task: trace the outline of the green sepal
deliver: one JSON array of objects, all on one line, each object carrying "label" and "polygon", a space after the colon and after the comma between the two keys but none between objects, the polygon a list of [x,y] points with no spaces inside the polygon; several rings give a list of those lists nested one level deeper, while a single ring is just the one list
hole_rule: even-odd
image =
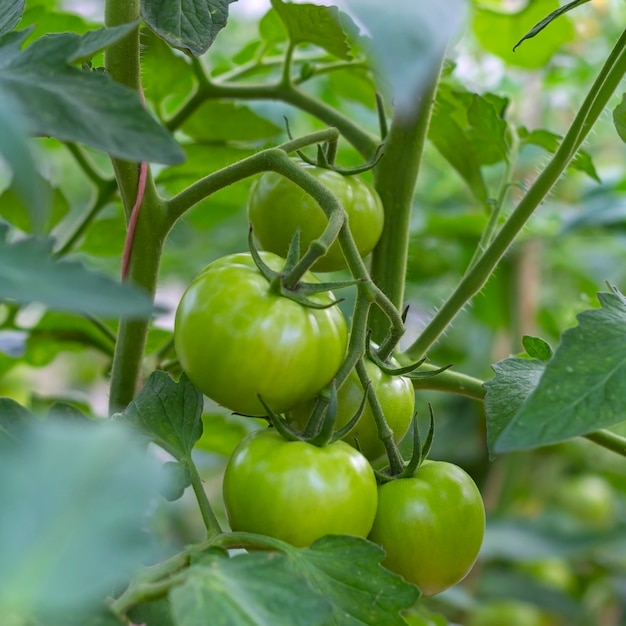
[{"label": "green sepal", "polygon": [[364,282],[362,278],[350,280],[319,283],[300,283],[296,288],[307,295],[351,287]]},{"label": "green sepal", "polygon": [[352,418],[341,428],[334,433],[332,440],[335,441],[342,439],[348,435],[351,431],[357,424],[361,417],[365,408],[367,401],[367,389],[363,393],[363,398],[357,410]]},{"label": "green sepal", "polygon": [[300,228],[298,227],[295,231],[289,245],[288,252],[286,257],[286,261],[283,272],[287,273],[296,266],[300,258]]},{"label": "green sepal", "polygon": [[267,279],[270,284],[276,284],[276,279],[280,277],[280,273],[273,270],[263,261],[254,243],[252,224],[250,225],[248,237],[248,245],[251,256],[256,266],[263,276]]},{"label": "green sepal", "polygon": [[288,441],[303,441],[304,439],[297,431],[287,424],[287,422],[279,415],[272,410],[264,401],[260,394],[257,394],[258,399],[265,409],[267,414],[265,417],[281,436]]},{"label": "green sepal", "polygon": [[403,478],[409,478],[415,475],[424,460],[428,457],[433,443],[435,428],[434,415],[432,407],[429,403],[430,423],[426,438],[422,444],[416,417],[415,415],[412,422],[413,446],[411,457],[400,476]]},{"label": "green sepal", "polygon": [[334,379],[330,386],[328,405],[323,414],[318,432],[315,435],[308,439],[308,443],[321,447],[327,445],[333,441],[333,436],[336,419],[338,402],[336,384]]}]

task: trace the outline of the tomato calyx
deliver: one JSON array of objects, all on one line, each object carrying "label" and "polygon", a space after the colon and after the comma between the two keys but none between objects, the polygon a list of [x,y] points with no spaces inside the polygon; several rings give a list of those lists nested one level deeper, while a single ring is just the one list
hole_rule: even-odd
[{"label": "tomato calyx", "polygon": [[404,466],[401,472],[395,475],[391,474],[389,468],[382,470],[375,470],[375,474],[379,484],[387,483],[400,478],[409,478],[413,477],[429,454],[433,443],[435,428],[434,415],[432,407],[429,403],[430,421],[428,431],[423,442],[422,441],[416,417],[412,420],[412,452],[409,460]]},{"label": "tomato calyx", "polygon": [[334,159],[336,152],[336,142],[330,142],[323,145],[317,145],[317,156],[316,160],[311,159],[305,155],[302,151],[297,151],[298,157],[307,164],[317,167],[331,170],[344,176],[351,176],[360,174],[372,170],[380,161],[384,155],[382,151],[383,145],[382,143],[377,146],[371,158],[366,162],[361,165],[348,168],[338,166],[334,164]]},{"label": "tomato calyx", "polygon": [[328,303],[321,303],[313,301],[308,297],[314,294],[357,285],[362,280],[358,279],[342,281],[311,283],[302,282],[298,278],[292,288],[286,285],[293,283],[292,274],[295,269],[301,275],[309,268],[296,268],[299,258],[300,236],[297,229],[291,242],[284,267],[282,271],[273,270],[263,261],[254,243],[252,226],[249,228],[248,241],[250,253],[256,266],[260,272],[270,284],[271,290],[280,295],[309,308],[322,309],[333,307],[344,300],[338,299]]},{"label": "tomato calyx", "polygon": [[404,366],[396,367],[391,366],[381,359],[372,346],[372,342],[368,341],[366,347],[367,358],[374,362],[384,373],[393,376],[404,376],[413,379],[422,379],[437,376],[453,366],[452,363],[432,371],[418,372],[416,370],[427,361],[426,356],[416,362],[408,364]]},{"label": "tomato calyx", "polygon": [[262,397],[258,395],[259,400],[267,412],[266,418],[282,437],[289,441],[302,441],[319,447],[323,447],[329,444],[342,439],[356,426],[366,406],[367,397],[365,393],[360,405],[350,420],[339,430],[335,431],[336,420],[338,405],[336,384],[333,380],[327,393],[323,393],[318,396],[304,429],[300,431],[292,426],[269,406],[265,402]]}]

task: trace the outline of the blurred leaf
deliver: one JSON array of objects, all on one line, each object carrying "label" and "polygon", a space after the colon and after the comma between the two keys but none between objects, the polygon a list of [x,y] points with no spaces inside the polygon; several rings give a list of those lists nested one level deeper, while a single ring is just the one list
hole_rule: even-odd
[{"label": "blurred leaf", "polygon": [[169,600],[166,597],[155,601],[147,602],[141,604],[135,607],[129,612],[129,616],[134,624],[144,624],[147,626],[176,626],[171,615],[171,609]]},{"label": "blurred leaf", "polygon": [[504,117],[508,100],[491,94],[479,95],[453,88],[443,82],[438,89],[429,131],[429,139],[466,182],[474,195],[484,206],[488,200],[488,193],[480,167],[482,165],[489,165],[506,160],[508,156],[508,127]]},{"label": "blurred leaf", "polygon": [[78,47],[68,59],[69,62],[76,63],[80,63],[88,60],[96,54],[123,38],[134,29],[138,27],[138,21],[112,27],[108,27],[90,31],[78,38]]},{"label": "blurred leaf", "polygon": [[[36,231],[40,231],[48,218],[50,199],[49,194],[50,188],[37,169],[26,141],[26,122],[18,106],[0,96],[0,155],[12,170],[12,184],[15,191],[23,203],[26,211],[28,224]],[[1,83],[1,66],[0,68],[0,85]]]},{"label": "blurred leaf", "polygon": [[292,44],[309,43],[319,46],[336,57],[348,60],[351,58],[350,47],[340,21],[340,14],[336,6],[319,6],[312,4],[302,4],[286,3],[281,0],[271,0],[272,6],[285,26]]},{"label": "blurred leaf", "polygon": [[91,256],[108,257],[114,257],[121,258],[123,251],[126,232],[126,224],[122,206],[111,207],[115,215],[106,214],[95,220],[89,225],[77,250]]},{"label": "blurred leaf", "polygon": [[264,15],[259,22],[259,33],[264,42],[270,44],[274,44],[286,41],[288,34],[285,26],[277,12],[274,8],[270,8]]},{"label": "blurred leaf", "polygon": [[202,420],[203,396],[183,373],[178,383],[164,371],[154,371],[120,419],[131,424],[147,435],[155,443],[178,459],[190,457],[193,446],[202,434]]},{"label": "blurred leaf", "polygon": [[514,47],[548,12],[559,9],[559,0],[544,0],[540,2],[528,0],[524,8],[517,12],[509,13],[497,12],[479,5],[475,6],[473,24],[474,33],[483,48],[503,59],[507,64],[532,69],[544,67],[563,44],[574,38],[574,29],[570,21],[566,18],[558,21],[545,32],[540,41],[533,45],[527,45],[515,51]]},{"label": "blurred leaf", "polygon": [[516,414],[526,400],[537,386],[545,368],[545,363],[541,360],[517,358],[506,358],[492,366],[496,375],[485,383],[486,393],[484,403],[487,422],[487,442],[491,458],[495,455],[496,442],[507,427],[513,420]]},{"label": "blurred leaf", "polygon": [[250,421],[249,418],[240,418],[236,415],[228,416],[210,413],[202,415],[203,427],[203,432],[195,447],[199,449],[223,455],[227,457],[231,455],[238,443],[248,434],[249,430],[241,420],[246,420]]},{"label": "blurred leaf", "polygon": [[12,243],[5,240],[6,230],[0,223],[0,300],[7,299],[20,303],[39,302],[52,309],[88,313],[105,317],[147,317],[152,311],[152,303],[148,297],[128,283],[119,283],[108,277],[89,270],[77,261],[55,260],[51,255],[52,241],[29,237]]},{"label": "blurred leaf", "polygon": [[[210,142],[225,142],[254,141],[273,137],[284,131],[270,121],[258,115],[247,106],[225,101],[207,101],[198,108],[182,127],[183,132],[195,140]],[[208,145],[206,151],[211,149]]]},{"label": "blurred leaf", "polygon": [[25,6],[25,0],[5,0],[0,7],[0,35],[13,30],[20,20],[22,16]]},{"label": "blurred leaf", "polygon": [[[614,293],[599,293],[598,297],[602,308],[585,311],[578,315],[579,325],[566,331],[552,358],[545,365],[545,371],[541,372],[539,366],[518,390],[518,397],[509,397],[509,405],[523,400],[523,404],[511,415],[510,407],[506,412],[508,420],[493,447],[498,452],[531,448],[554,443],[585,434],[623,421],[626,408],[626,298],[616,290]],[[502,402],[505,394],[497,392],[488,382],[488,393],[500,396],[496,402]],[[503,415],[491,410],[491,418],[502,419]],[[522,389],[530,394],[525,400],[521,396]]]},{"label": "blurred leaf", "polygon": [[[24,232],[31,232],[36,229],[37,225],[32,223],[32,216],[29,208],[12,186],[0,194],[0,216],[13,225]],[[48,181],[42,178],[41,182],[42,190],[46,197],[51,198],[51,206],[47,212],[47,219],[45,224],[40,224],[44,232],[50,232],[67,214],[70,208],[67,200],[60,188],[53,188]]]},{"label": "blurred leaf", "polygon": [[156,104],[159,111],[162,103],[167,100],[180,100],[190,93],[194,84],[193,75],[191,71],[189,62],[148,29],[142,29],[141,34],[142,52],[141,61],[143,89],[147,100]]},{"label": "blurred leaf", "polygon": [[[0,89],[12,102],[17,103],[30,134],[52,136],[61,140],[81,142],[119,158],[135,161],[152,161],[169,164],[180,162],[183,158],[182,151],[171,135],[152,118],[143,106],[137,93],[113,81],[106,73],[82,71],[68,63],[85,49],[90,50],[103,39],[110,41],[113,37],[103,29],[89,39],[70,33],[48,35],[37,40],[25,49],[20,50],[28,32],[13,32],[0,37]],[[120,37],[120,31],[115,30],[115,39]],[[106,134],[100,131],[106,127]]]},{"label": "blurred leaf", "polygon": [[360,624],[375,624],[379,626],[392,626],[404,624],[399,612],[413,605],[419,597],[419,589],[380,566],[384,551],[378,546],[359,538],[346,536],[327,536],[317,541],[309,548],[289,551],[292,570],[303,576],[320,595],[332,603],[332,624],[339,626],[356,626]]},{"label": "blurred leaf", "polygon": [[17,402],[9,398],[3,398],[0,398],[0,441],[5,440],[16,441],[20,440],[25,429],[36,420],[35,416],[27,409]]},{"label": "blurred leaf", "polygon": [[522,343],[525,351],[531,359],[536,359],[542,361],[549,361],[553,354],[551,346],[544,340],[538,337],[524,335],[522,339]]},{"label": "blurred leaf", "polygon": [[181,498],[186,488],[191,485],[191,476],[186,466],[179,462],[165,462],[162,467],[165,476],[162,494],[167,501],[174,501]]},{"label": "blurred leaf", "polygon": [[160,37],[173,47],[181,49],[187,53],[197,57],[205,53],[212,44],[220,30],[226,25],[228,17],[228,5],[235,0],[141,0],[141,16],[149,27]]},{"label": "blurred leaf", "polygon": [[552,22],[567,12],[577,7],[590,1],[591,0],[573,0],[567,4],[553,11],[539,22],[514,45],[513,50],[514,52],[523,41],[534,37],[537,35]]},{"label": "blurred leaf", "polygon": [[85,413],[75,406],[67,402],[59,401],[54,401],[49,408],[46,418],[49,421],[59,420],[66,423],[67,421],[80,423],[95,424],[96,422],[87,416]]},{"label": "blurred leaf", "polygon": [[378,76],[377,84],[390,96],[399,111],[411,111],[422,91],[438,72],[444,51],[450,40],[464,25],[466,17],[466,2],[462,0],[451,0],[436,3],[411,0],[395,0],[393,10],[383,11],[379,0],[342,0],[338,5],[347,7],[347,12],[355,16],[358,22],[364,26],[370,38],[362,42],[370,61]]},{"label": "blurred leaf", "polygon": [[211,615],[211,626],[273,626],[277,624],[287,624],[295,626],[321,626],[329,623],[330,607],[326,599],[312,592],[303,578],[292,570],[287,558],[283,554],[258,552],[239,556],[229,559],[214,555],[205,556],[200,563],[191,567],[186,581],[173,589],[170,593],[172,612],[177,626],[205,626],[207,615]]},{"label": "blurred leaf", "polygon": [[58,421],[53,423],[41,423],[30,429],[19,445],[5,447],[0,458],[0,494],[3,504],[0,517],[0,610],[49,614],[78,613],[95,605],[116,586],[125,583],[133,570],[153,557],[153,543],[145,531],[146,513],[158,491],[158,467],[127,429],[118,424],[107,423],[97,426]]},{"label": "blurred leaf", "polygon": [[[522,145],[534,145],[542,148],[551,154],[555,153],[561,141],[562,137],[559,135],[546,130],[537,130],[529,131],[523,127],[518,127],[518,134]],[[583,150],[579,150],[570,163],[568,167],[573,170],[581,171],[596,181],[601,182],[590,154]]]},{"label": "blurred leaf", "polygon": [[626,94],[623,94],[621,99],[619,103],[613,111],[613,121],[619,137],[622,141],[626,143]]}]

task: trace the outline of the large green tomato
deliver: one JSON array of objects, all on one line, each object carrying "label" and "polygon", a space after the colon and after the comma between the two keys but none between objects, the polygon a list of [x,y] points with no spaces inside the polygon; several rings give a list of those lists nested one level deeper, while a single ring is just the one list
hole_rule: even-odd
[{"label": "large green tomato", "polygon": [[[305,251],[311,242],[322,234],[328,223],[327,217],[314,199],[295,183],[275,172],[266,172],[257,180],[250,193],[248,204],[249,218],[256,236],[263,248],[285,257],[296,228],[300,229],[301,251]],[[344,176],[331,170],[313,166],[297,160],[298,163],[336,196],[347,213],[351,232],[361,256],[365,256],[373,250],[382,233],[384,218],[382,203],[375,189],[365,181],[355,176]],[[318,260],[312,269],[327,272],[345,268],[346,264],[340,246],[336,241],[325,256]]]},{"label": "large green tomato", "polygon": [[297,546],[307,546],[323,536],[330,534],[344,534],[366,537],[372,526],[377,508],[377,488],[374,473],[367,461],[358,451],[341,441],[322,447],[299,441],[291,442],[284,439],[273,428],[254,432],[243,439],[232,455],[226,468],[223,486],[224,501],[232,530],[263,534],[283,540]]},{"label": "large green tomato", "polygon": [[[366,360],[365,365],[373,387],[389,426],[394,433],[394,439],[398,442],[404,437],[410,425],[414,413],[415,391],[409,378],[400,376],[391,376],[385,373],[371,361]],[[378,437],[376,424],[370,407],[367,403],[357,425],[343,440],[354,446],[356,438],[361,451],[369,460],[374,461],[382,456],[385,452],[384,446]],[[353,370],[339,390],[337,397],[337,410],[336,427],[340,428],[350,421],[357,411],[363,399],[364,392],[357,373]],[[313,407],[313,401],[294,409],[287,414],[287,420],[302,429]]]},{"label": "large green tomato", "polygon": [[[207,266],[192,282],[180,301],[176,314],[174,335],[176,351],[182,367],[194,384],[207,396],[228,409],[248,415],[265,415],[266,411],[258,400],[257,393],[274,411],[283,412],[316,396],[334,377],[344,358],[347,345],[347,325],[339,307],[316,309],[304,306],[272,291],[269,283],[257,268],[249,254],[241,253],[220,258]],[[285,260],[264,251],[261,258],[274,270],[281,270]],[[317,303],[328,304],[334,300],[330,291],[311,296]],[[315,277],[309,273],[304,277],[307,282],[316,282]]]},{"label": "large green tomato", "polygon": [[483,539],[485,528],[485,512],[480,492],[471,477],[459,467],[450,463],[438,461],[424,461],[414,477],[398,479],[380,486],[378,511],[369,539],[381,545],[387,553],[383,565],[418,586],[424,595],[430,596],[440,592],[462,580],[467,574],[476,560]]}]

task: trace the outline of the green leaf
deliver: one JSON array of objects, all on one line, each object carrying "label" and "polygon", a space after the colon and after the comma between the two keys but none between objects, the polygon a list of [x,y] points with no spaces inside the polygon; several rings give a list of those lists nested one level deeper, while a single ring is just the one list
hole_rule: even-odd
[{"label": "green leaf", "polygon": [[531,69],[540,68],[546,65],[563,44],[571,40],[575,34],[573,26],[568,19],[559,20],[546,32],[537,45],[528,45],[514,51],[514,46],[550,11],[559,9],[559,0],[544,0],[540,2],[529,0],[520,11],[509,13],[498,12],[481,6],[476,6],[474,11],[473,28],[474,34],[484,49],[500,57],[508,64]]},{"label": "green leaf", "polygon": [[276,10],[270,8],[264,15],[259,22],[259,33],[264,42],[271,45],[283,42],[288,38],[286,28]]},{"label": "green leaf", "polygon": [[225,101],[207,101],[197,109],[191,117],[183,124],[182,129],[187,135],[197,141],[216,142],[244,142],[270,138],[284,131],[283,129],[257,114],[247,106]]},{"label": "green leaf", "polygon": [[158,465],[125,427],[108,423],[97,425],[60,421],[34,424],[17,445],[4,447],[0,460],[0,494],[3,503],[0,514],[0,612],[55,614],[78,614],[95,606],[118,585],[124,584],[135,569],[154,557],[154,543],[145,531],[146,515],[159,489]]},{"label": "green leaf", "polygon": [[[69,64],[76,56],[109,38],[109,33],[100,31],[88,38],[89,34],[82,37],[72,33],[49,35],[37,40],[23,50],[19,50],[28,32],[13,32],[0,37],[0,91],[18,106],[30,133],[37,135],[52,136],[61,140],[81,142],[119,158],[135,161],[151,161],[170,164],[183,161],[183,152],[171,135],[150,116],[143,106],[136,92],[111,80],[109,76],[101,72],[83,71]],[[115,30],[115,38],[119,37],[121,31]]]},{"label": "green leaf", "polygon": [[68,214],[70,207],[68,201],[60,189],[52,187],[48,181],[42,178],[41,183],[43,193],[52,200],[45,224],[33,224],[33,214],[15,188],[11,187],[0,194],[0,216],[10,223],[24,232],[32,232],[39,228],[46,232],[50,231]]},{"label": "green leaf", "polygon": [[165,462],[162,467],[165,476],[162,494],[167,501],[175,501],[181,498],[186,488],[191,485],[191,476],[186,466],[179,462]]},{"label": "green leaf", "polygon": [[5,441],[19,441],[25,429],[36,420],[35,416],[27,409],[17,402],[10,398],[0,398],[0,442]]},{"label": "green leaf", "polygon": [[555,443],[624,421],[626,409],[626,301],[622,293],[598,293],[602,308],[585,311],[578,316],[579,325],[566,331],[552,359],[548,362],[538,383],[496,441],[495,448],[497,452],[531,448]]},{"label": "green leaf", "polygon": [[129,612],[129,616],[134,624],[144,624],[147,626],[177,626],[172,619],[171,613],[170,602],[166,597],[155,601],[143,603],[135,607]]},{"label": "green leaf", "polygon": [[[542,148],[551,154],[555,153],[559,145],[562,138],[560,135],[541,129],[530,131],[521,126],[518,130],[521,145],[534,145]],[[569,169],[583,172],[596,181],[601,182],[594,165],[590,154],[583,150],[579,150],[569,164]]]},{"label": "green leaf", "polygon": [[282,0],[271,0],[272,6],[284,24],[292,44],[308,43],[317,45],[336,57],[348,60],[352,58],[346,35],[341,25],[339,9],[334,6],[319,6],[312,4],[299,4],[287,3]]},{"label": "green leaf", "polygon": [[276,553],[252,553],[228,559],[217,555],[208,555],[198,564],[191,567],[186,581],[170,592],[171,609],[176,626],[207,626],[207,616],[211,616],[211,626],[275,626],[280,623],[292,626],[320,626],[329,624],[330,608],[326,599],[312,592],[304,580],[293,572],[286,557]]},{"label": "green leaf", "polygon": [[183,374],[178,382],[162,371],[154,371],[139,393],[125,411],[121,419],[133,425],[147,435],[150,439],[177,459],[188,458],[195,443],[202,436],[202,421],[203,395]]},{"label": "green leaf", "polygon": [[77,38],[78,42],[77,48],[67,60],[72,63],[80,63],[90,59],[97,53],[120,40],[133,30],[138,26],[137,21],[113,27],[103,28],[85,33],[83,36]]},{"label": "green leaf", "polygon": [[226,24],[228,17],[228,5],[235,0],[141,0],[141,15],[148,26],[160,37],[172,46],[180,49],[194,56],[199,56],[205,53],[212,44],[218,33]]},{"label": "green leaf", "polygon": [[25,5],[25,0],[4,0],[0,8],[0,35],[13,30],[20,20],[24,11]]},{"label": "green leaf", "polygon": [[302,575],[320,595],[330,601],[333,613],[331,623],[337,626],[355,626],[365,624],[375,624],[379,626],[401,626],[404,622],[399,612],[413,605],[419,597],[419,589],[380,566],[384,553],[380,547],[360,538],[345,536],[327,536],[317,541],[309,548],[289,551],[290,566],[298,575]]},{"label": "green leaf", "polygon": [[485,383],[486,394],[484,402],[487,424],[487,442],[491,457],[495,457],[495,445],[497,440],[514,418],[516,414],[526,400],[536,387],[545,369],[545,362],[536,359],[508,358],[492,366],[496,376]]},{"label": "green leaf", "polygon": [[613,111],[613,121],[619,137],[622,141],[626,143],[626,94],[622,94],[622,98],[618,104]]},{"label": "green leaf", "polygon": [[0,99],[0,154],[11,169],[12,173],[12,186],[22,202],[27,213],[27,219],[33,230],[40,231],[47,220],[50,202],[49,192],[50,188],[37,169],[26,141],[26,123],[18,107],[4,99]]},{"label": "green leaf", "polygon": [[151,300],[136,288],[127,283],[119,283],[108,277],[89,270],[77,261],[55,260],[51,255],[52,241],[31,237],[12,242],[5,240],[6,230],[0,223],[0,300],[7,299],[20,303],[39,302],[51,309],[93,314],[105,317],[145,317],[151,314],[153,308]]},{"label": "green leaf", "polygon": [[553,354],[551,346],[544,340],[538,337],[524,335],[522,341],[523,347],[530,358],[542,361],[549,361]]},{"label": "green leaf", "polygon": [[514,52],[522,42],[526,40],[534,37],[537,35],[552,22],[559,17],[571,10],[590,1],[591,0],[574,0],[569,3],[553,11],[539,22],[514,45],[513,50]]},{"label": "green leaf", "polygon": [[411,111],[424,88],[429,84],[438,71],[444,51],[450,40],[465,24],[467,4],[464,0],[448,0],[444,2],[418,2],[414,0],[395,0],[392,10],[381,10],[381,0],[346,0],[342,2],[365,28],[371,38],[362,42],[369,60],[378,77],[377,83],[385,90],[397,109]]}]

